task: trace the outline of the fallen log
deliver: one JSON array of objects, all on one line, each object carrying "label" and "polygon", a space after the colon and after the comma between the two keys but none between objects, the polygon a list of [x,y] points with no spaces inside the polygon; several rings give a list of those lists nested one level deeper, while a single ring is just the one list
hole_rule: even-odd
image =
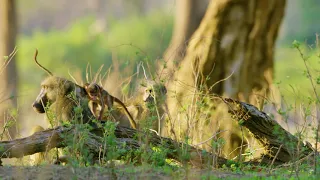
[{"label": "fallen log", "polygon": [[[24,156],[46,151],[56,147],[61,148],[66,146],[62,137],[70,136],[74,136],[75,132],[75,126],[69,127],[58,126],[56,128],[38,132],[28,137],[7,141],[0,141],[0,152],[1,158],[19,158]],[[221,166],[227,162],[226,158],[216,157],[210,153],[208,153],[184,143],[180,143],[168,138],[164,138],[154,134],[150,134],[148,141],[151,144],[155,146],[160,146],[168,149],[167,158],[175,159],[181,162],[188,162],[195,166],[200,167],[207,163],[209,159],[211,160],[215,157],[217,166]],[[129,128],[118,126],[114,133],[117,138],[116,142],[119,147],[123,148],[123,143],[126,143],[127,152],[133,152],[129,150],[136,150],[142,147],[143,142],[135,139],[138,132],[139,131]],[[90,138],[84,143],[88,149],[97,156],[101,151],[103,144],[101,140],[101,136],[104,130],[103,128],[95,128],[88,134]],[[180,156],[185,153],[191,156],[187,158]]]},{"label": "fallen log", "polygon": [[254,106],[250,104],[238,101],[228,98],[222,98],[227,104],[229,108],[229,113],[231,113],[234,120],[238,121],[241,125],[248,129],[259,142],[261,143],[265,150],[262,158],[266,158],[270,160],[276,161],[277,164],[286,163],[292,161],[296,161],[313,153],[314,151],[310,143],[304,142],[281,127],[275,120],[270,117],[264,112],[260,111]]}]

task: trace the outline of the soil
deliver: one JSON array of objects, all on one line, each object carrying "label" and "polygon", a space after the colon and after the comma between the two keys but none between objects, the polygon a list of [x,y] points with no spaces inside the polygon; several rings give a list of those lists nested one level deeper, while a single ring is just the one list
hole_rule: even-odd
[{"label": "soil", "polygon": [[182,168],[180,168],[175,171],[163,169],[148,167],[144,167],[122,166],[116,167],[111,170],[110,168],[94,167],[74,168],[69,166],[51,165],[43,165],[39,166],[6,166],[0,167],[0,179],[28,179],[32,180],[41,179],[47,180],[79,179],[83,180],[92,179],[96,180],[109,179],[147,179],[157,180],[168,179],[210,179],[214,178],[233,179],[245,178],[246,177],[250,179],[249,175],[240,174],[238,173],[208,170],[193,169],[186,171]]}]

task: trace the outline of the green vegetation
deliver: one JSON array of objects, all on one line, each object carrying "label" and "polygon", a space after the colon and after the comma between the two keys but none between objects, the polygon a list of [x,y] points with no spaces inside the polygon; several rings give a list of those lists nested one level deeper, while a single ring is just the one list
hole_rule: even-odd
[{"label": "green vegetation", "polygon": [[[161,57],[170,40],[172,28],[172,17],[160,12],[144,17],[134,16],[118,22],[114,21],[109,23],[105,32],[97,34],[92,30],[93,18],[82,19],[69,26],[65,31],[38,32],[29,37],[25,36],[19,38],[18,46],[19,50],[18,57],[18,70],[22,85],[21,89],[38,89],[38,84],[42,79],[36,74],[43,73],[32,61],[35,48],[39,49],[39,60],[44,66],[49,67],[56,74],[68,77],[68,70],[72,73],[80,71],[84,77],[87,63],[91,63],[94,73],[103,63],[106,69],[110,68],[113,61],[118,61],[121,69],[130,64],[133,68],[140,60],[155,66],[155,60]],[[320,76],[319,67],[320,60],[317,49],[295,43],[293,48],[280,47],[276,50],[275,65],[275,84],[289,107],[295,103],[319,103],[314,94],[314,89],[319,92]],[[151,170],[171,175],[177,178],[182,178],[189,171],[188,167],[164,158],[169,150],[164,147],[151,147],[152,151],[147,151],[143,147],[134,153],[139,159],[132,160],[128,157],[120,157],[127,149],[118,147],[114,133],[116,125],[112,123],[107,123],[102,126],[106,129],[102,140],[108,150],[106,154],[102,154],[97,165],[114,168],[114,164],[110,163],[112,159],[121,159],[130,165],[141,162],[146,170]],[[296,179],[298,175],[302,179],[318,179],[313,175],[314,169],[309,163],[297,164],[291,164],[286,167],[271,170],[271,167],[244,166],[231,161],[230,165],[221,169],[229,172],[242,173],[244,179],[262,179],[258,175],[272,174],[272,176],[264,176],[265,179]],[[66,138],[71,148],[65,148],[66,153],[71,156],[70,163],[72,167],[81,167],[94,165],[90,151],[83,146],[90,128],[82,125],[77,125],[77,132],[81,132],[70,138]],[[113,169],[118,174],[124,173],[139,172],[139,168],[129,167],[125,168]],[[207,179],[215,179],[215,174],[202,173],[196,178]],[[287,117],[291,109],[277,110],[283,117]],[[224,143],[222,139],[211,144],[219,149]],[[310,108],[303,109],[306,116],[310,116]],[[190,155],[182,151],[181,157],[187,159]],[[310,85],[310,79],[314,79],[315,85]],[[309,69],[305,67],[304,61],[308,64]],[[143,137],[147,143],[148,135]],[[159,117],[148,117],[154,120]],[[134,74],[135,69],[128,73]],[[298,48],[303,50],[301,55]],[[312,76],[306,72],[311,71]],[[12,116],[17,116],[15,111]],[[276,128],[273,132],[278,133]],[[320,171],[319,166],[316,171]]]},{"label": "green vegetation", "polygon": [[[30,36],[24,36],[19,38],[18,46],[19,50],[18,56],[18,65],[20,82],[24,82],[21,88],[34,88],[34,82],[38,82],[42,79],[36,74],[43,73],[32,61],[35,48],[39,48],[39,54],[38,59],[44,66],[49,67],[53,72],[67,77],[69,70],[72,74],[81,71],[83,79],[87,63],[91,64],[94,73],[104,63],[104,71],[111,67],[112,60],[118,61],[121,69],[129,65],[133,68],[131,74],[135,73],[135,65],[141,61],[149,62],[150,65],[155,65],[154,61],[161,58],[162,54],[169,43],[172,29],[172,17],[163,13],[158,12],[145,17],[134,16],[118,22],[111,22],[105,32],[98,34],[93,34],[90,31],[93,22],[93,18],[88,18],[80,20],[71,25],[64,31],[37,32]],[[280,92],[288,101],[293,102],[297,98],[298,102],[310,96],[311,88],[307,85],[309,83],[304,74],[303,63],[300,58],[298,52],[287,45],[287,47],[281,46],[276,49],[275,64],[275,84],[280,87]],[[310,50],[307,46],[307,54],[311,54],[308,60],[309,65],[315,68],[320,65],[320,59],[315,55],[314,50]]]},{"label": "green vegetation", "polygon": [[[132,75],[135,71],[137,63],[141,61],[149,62],[151,66],[156,64],[154,61],[161,58],[164,51],[168,45],[171,37],[173,21],[172,16],[161,12],[156,12],[144,17],[134,16],[118,21],[111,21],[104,32],[97,34],[93,33],[93,28],[94,18],[87,18],[79,20],[62,31],[53,30],[49,32],[37,32],[30,36],[23,36],[18,39],[18,46],[19,52],[17,55],[20,82],[23,82],[21,89],[29,88],[35,88],[34,82],[40,82],[41,78],[38,73],[44,74],[33,62],[33,56],[36,48],[40,49],[38,59],[45,67],[49,67],[56,74],[64,76],[68,76],[68,70],[73,74],[81,71],[83,79],[85,75],[85,70],[88,63],[92,66],[93,73],[104,63],[104,70],[110,68],[113,60],[119,62],[120,70],[127,66],[131,66],[132,72],[126,72]],[[280,89],[280,91],[287,101],[292,102],[296,100],[301,101],[310,96],[311,89],[308,85],[308,81],[304,75],[305,71],[299,53],[287,44],[279,46],[275,52],[275,83]],[[315,48],[310,49],[306,45],[307,54],[311,54],[308,62],[312,68],[319,66],[320,60],[315,53]]]},{"label": "green vegetation", "polygon": [[104,65],[106,71],[111,65],[113,60],[118,62],[121,70],[124,66],[133,65],[131,75],[135,72],[135,65],[141,61],[147,61],[152,65],[156,65],[155,61],[161,57],[163,52],[168,45],[171,37],[173,19],[170,15],[159,12],[157,12],[145,17],[133,16],[118,22],[114,21],[110,22],[104,32],[96,34],[93,29],[94,18],[88,18],[82,19],[71,25],[63,31],[37,32],[30,36],[23,36],[19,38],[18,44],[19,52],[17,57],[19,77],[24,83],[20,85],[33,87],[35,82],[40,82],[41,78],[36,74],[43,73],[33,62],[33,56],[36,48],[39,49],[38,61],[46,67],[49,67],[52,72],[68,77],[68,70],[72,73],[81,71],[83,78],[87,64],[90,63],[93,72],[97,71],[98,67]]},{"label": "green vegetation", "polygon": [[[277,87],[279,87],[281,94],[287,102],[287,103],[291,104],[295,102],[308,102],[310,98],[314,97],[314,94],[308,78],[307,77],[306,70],[304,66],[304,62],[301,57],[301,56],[297,50],[293,48],[288,48],[280,47],[276,50],[275,63],[275,79],[274,81]],[[314,81],[318,82],[315,88],[318,90],[320,90],[318,79],[320,75],[319,71],[320,63],[320,59],[318,53],[318,49],[305,46],[301,45],[302,50],[306,58],[306,62],[310,68],[311,74],[313,74]]]}]

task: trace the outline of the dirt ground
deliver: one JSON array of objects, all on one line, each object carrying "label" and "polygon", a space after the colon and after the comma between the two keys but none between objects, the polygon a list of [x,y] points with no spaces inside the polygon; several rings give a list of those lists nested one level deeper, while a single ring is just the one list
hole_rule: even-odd
[{"label": "dirt ground", "polygon": [[217,178],[230,179],[250,178],[250,176],[242,174],[237,173],[207,170],[200,170],[194,169],[187,171],[181,168],[174,171],[167,171],[164,169],[158,170],[160,169],[141,167],[116,167],[113,171],[109,168],[96,167],[74,168],[69,166],[47,165],[42,166],[6,166],[0,167],[0,179],[40,179],[48,180],[79,179],[84,180],[91,179],[95,180],[110,179],[147,179],[157,180],[170,179],[213,179]]}]

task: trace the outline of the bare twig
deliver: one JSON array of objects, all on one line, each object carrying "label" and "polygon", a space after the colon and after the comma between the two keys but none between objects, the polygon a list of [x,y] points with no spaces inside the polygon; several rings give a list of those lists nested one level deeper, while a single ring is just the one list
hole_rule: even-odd
[{"label": "bare twig", "polygon": [[[317,99],[316,104],[319,105],[320,101],[319,95],[318,94],[316,90],[316,87],[313,81],[312,75],[306,61],[307,60],[304,55],[302,51],[299,46],[295,46],[299,53],[302,59],[307,73],[307,77],[309,80],[313,91]],[[320,118],[318,118],[317,122],[316,139],[316,148],[318,145],[319,136],[320,124]],[[316,175],[317,171],[317,151],[315,151],[314,164],[314,172]],[[316,44],[319,49],[319,36],[320,35],[316,34]]]},{"label": "bare twig", "polygon": [[209,141],[217,136],[219,134],[227,131],[229,130],[222,130],[224,131],[220,131],[214,134],[209,138],[206,140],[195,145],[193,146],[198,146],[203,144]]},{"label": "bare twig", "polygon": [[269,169],[269,173],[270,173],[273,165],[275,161],[278,156],[281,149],[283,145],[284,144],[281,144],[277,152],[275,157],[273,159],[270,165]]}]

